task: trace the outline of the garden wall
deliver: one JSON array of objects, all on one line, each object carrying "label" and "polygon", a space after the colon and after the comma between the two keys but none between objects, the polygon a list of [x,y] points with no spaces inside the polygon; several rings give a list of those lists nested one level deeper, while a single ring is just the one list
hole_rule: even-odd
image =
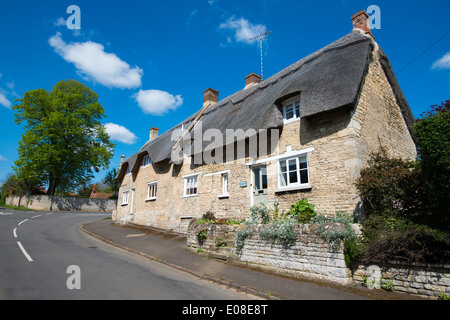
[{"label": "garden wall", "polygon": [[[297,240],[289,245],[283,245],[278,241],[273,242],[261,239],[259,232],[268,225],[238,225],[216,224],[196,224],[194,219],[189,226],[187,236],[187,246],[194,251],[199,249],[214,254],[223,250],[216,245],[216,237],[224,240],[227,244],[229,258],[267,269],[278,273],[302,276],[311,279],[322,280],[340,284],[358,284],[377,289],[383,286],[394,291],[435,298],[442,294],[450,295],[450,265],[438,265],[424,264],[406,265],[393,263],[389,265],[356,265],[352,270],[346,266],[342,245],[336,251],[316,233],[317,224],[299,224],[294,227],[297,233]],[[240,250],[236,249],[235,238],[237,232],[245,232],[249,235],[245,239]],[[198,240],[197,235],[201,229],[206,230],[206,238],[203,242]]]},{"label": "garden wall", "polygon": [[74,197],[51,196],[45,195],[31,195],[28,197],[25,196],[21,197],[12,195],[7,197],[6,202],[7,205],[16,206],[24,206],[30,209],[48,211],[74,211],[97,212],[111,212],[117,208],[117,200],[107,199],[78,198]]}]

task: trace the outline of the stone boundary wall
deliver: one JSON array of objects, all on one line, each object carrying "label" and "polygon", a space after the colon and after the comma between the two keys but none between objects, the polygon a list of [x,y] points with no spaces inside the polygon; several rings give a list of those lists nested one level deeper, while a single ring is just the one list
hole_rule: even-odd
[{"label": "stone boundary wall", "polygon": [[[450,296],[450,265],[440,265],[424,264],[406,265],[399,263],[393,263],[389,265],[355,265],[351,269],[346,266],[342,245],[336,252],[315,232],[316,224],[300,224],[296,226],[298,237],[296,242],[289,246],[284,246],[277,242],[273,243],[260,238],[259,233],[267,225],[237,225],[215,224],[196,224],[194,219],[189,226],[187,236],[187,246],[192,250],[201,250],[211,253],[219,252],[224,248],[216,248],[215,239],[219,237],[227,241],[228,257],[252,265],[273,271],[282,274],[286,274],[346,285],[356,284],[365,285],[371,289],[380,289],[381,285],[390,282],[393,291],[407,293],[436,299],[442,293]],[[240,230],[252,230],[252,235],[247,237],[241,250],[235,250],[235,233]],[[197,233],[202,229],[207,229],[207,238],[201,244],[197,238]]]},{"label": "stone boundary wall", "polygon": [[370,288],[380,289],[381,285],[390,282],[394,291],[429,297],[438,298],[439,294],[443,293],[450,296],[450,265],[425,264],[403,265],[399,263],[393,263],[391,264],[367,265],[360,264],[354,268],[353,277],[354,282],[366,285]]},{"label": "stone boundary wall", "polygon": [[111,212],[117,208],[117,200],[109,199],[100,199],[82,198],[58,196],[38,195],[31,195],[28,197],[25,196],[21,197],[13,195],[7,197],[6,202],[7,205],[16,206],[24,206],[30,209],[46,211],[74,211],[97,212]]}]

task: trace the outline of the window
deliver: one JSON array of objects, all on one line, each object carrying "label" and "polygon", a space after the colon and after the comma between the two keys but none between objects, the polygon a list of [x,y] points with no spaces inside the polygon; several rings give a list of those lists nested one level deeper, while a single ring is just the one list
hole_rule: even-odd
[{"label": "window", "polygon": [[288,100],[282,104],[283,110],[283,115],[284,123],[287,123],[300,119],[299,110],[300,102],[298,96],[297,98]]},{"label": "window", "polygon": [[228,173],[223,173],[222,176],[222,196],[228,196]]},{"label": "window", "polygon": [[142,166],[145,167],[150,165],[151,164],[151,160],[149,155],[145,155],[143,158]]},{"label": "window", "polygon": [[301,156],[287,158],[279,160],[279,188],[300,187],[310,187],[309,176],[307,158],[306,154]]},{"label": "window", "polygon": [[146,200],[156,200],[157,188],[157,182],[152,182],[147,184],[147,196]]},{"label": "window", "polygon": [[196,175],[191,175],[184,177],[184,196],[193,196],[198,194],[198,174],[194,174]]},{"label": "window", "polygon": [[131,169],[129,165],[130,164],[127,164],[126,175],[132,174],[131,173]]},{"label": "window", "polygon": [[122,198],[122,204],[120,205],[127,205],[128,203],[129,194],[129,190],[125,191],[123,191]]}]

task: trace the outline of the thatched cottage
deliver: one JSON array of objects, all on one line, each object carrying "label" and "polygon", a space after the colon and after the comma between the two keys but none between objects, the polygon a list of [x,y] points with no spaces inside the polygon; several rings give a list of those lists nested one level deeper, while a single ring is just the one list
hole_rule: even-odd
[{"label": "thatched cottage", "polygon": [[362,167],[366,165],[370,153],[382,147],[393,156],[412,159],[416,157],[416,149],[411,135],[412,113],[396,79],[388,58],[375,41],[367,25],[368,15],[364,10],[352,16],[353,29],[350,33],[263,81],[254,73],[245,78],[245,88],[219,101],[217,90],[205,89],[203,107],[188,119],[161,135],[155,127],[150,130],[150,139],[137,152],[122,163],[117,177],[121,184],[117,209],[113,214],[113,219],[125,223],[133,223],[184,232],[190,220],[211,210],[218,218],[241,218],[249,216],[249,207],[262,201],[270,207],[277,200],[281,211],[304,197],[315,204],[317,212],[330,215],[336,212],[361,213],[361,202],[354,184]]}]

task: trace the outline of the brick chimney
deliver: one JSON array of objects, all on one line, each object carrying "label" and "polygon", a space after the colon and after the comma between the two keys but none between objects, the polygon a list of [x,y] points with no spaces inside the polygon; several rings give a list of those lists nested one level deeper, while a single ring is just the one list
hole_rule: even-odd
[{"label": "brick chimney", "polygon": [[149,140],[150,141],[156,138],[157,136],[158,138],[159,130],[159,129],[155,127],[153,127],[150,129]]},{"label": "brick chimney", "polygon": [[261,82],[261,77],[253,72],[245,77],[245,88],[243,89],[247,89]]},{"label": "brick chimney", "polygon": [[369,15],[364,11],[366,10],[361,10],[353,15],[351,18],[353,25],[353,29],[359,29],[366,33],[368,33],[372,35],[370,28],[369,21]]},{"label": "brick chimney", "polygon": [[218,97],[219,93],[218,91],[211,88],[207,88],[203,93],[203,105],[204,107],[208,105],[209,106],[219,101]]}]

